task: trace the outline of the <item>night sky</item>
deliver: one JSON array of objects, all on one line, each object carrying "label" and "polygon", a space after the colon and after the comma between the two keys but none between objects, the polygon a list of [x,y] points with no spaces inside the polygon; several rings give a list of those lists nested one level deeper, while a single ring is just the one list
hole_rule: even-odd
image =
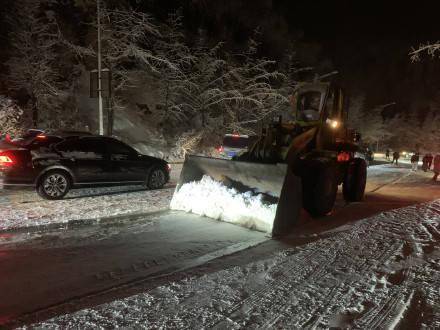
[{"label": "night sky", "polygon": [[[423,108],[425,100],[434,98],[440,86],[440,59],[434,60],[426,58],[420,63],[411,63],[408,53],[412,47],[424,42],[440,40],[439,1],[418,1],[324,0],[318,1],[302,0],[131,0],[125,0],[134,8],[152,13],[161,20],[171,11],[181,7],[185,18],[185,26],[190,39],[202,27],[213,42],[222,40],[229,49],[241,49],[255,28],[261,27],[263,45],[261,49],[262,55],[278,59],[284,54],[290,42],[294,42],[297,57],[303,65],[313,65],[320,74],[338,69],[340,79],[355,93],[361,91],[367,95],[367,104],[372,107],[376,105],[396,101],[398,105],[393,111],[406,111],[411,108],[417,107]],[[0,24],[2,44],[7,47],[7,31]],[[7,13],[9,0],[3,0],[2,12]],[[4,60],[5,47],[1,47],[0,58]],[[119,4],[124,1],[107,0]],[[61,0],[66,3],[72,0]],[[77,17],[69,14],[71,18]]]},{"label": "night sky", "polygon": [[427,108],[426,102],[437,95],[440,85],[440,59],[436,60],[426,57],[421,63],[412,63],[408,55],[412,47],[427,42],[440,40],[439,1],[419,1],[323,0],[319,1],[301,0],[192,0],[184,1],[162,0],[137,1],[133,0],[131,4],[141,9],[152,9],[163,17],[169,10],[181,6],[185,15],[185,21],[188,31],[194,33],[202,26],[213,40],[225,40],[226,46],[233,49],[242,46],[256,27],[261,27],[263,45],[262,50],[265,56],[277,59],[284,53],[289,42],[294,41],[297,55],[302,64],[314,66],[320,74],[336,70],[340,71],[339,78],[352,93],[366,93],[367,108],[396,101],[396,106],[388,109],[390,115],[415,109],[423,114]]}]

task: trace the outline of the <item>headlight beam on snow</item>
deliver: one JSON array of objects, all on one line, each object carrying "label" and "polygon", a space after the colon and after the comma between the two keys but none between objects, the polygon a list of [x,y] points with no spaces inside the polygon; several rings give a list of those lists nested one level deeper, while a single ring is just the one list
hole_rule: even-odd
[{"label": "headlight beam on snow", "polygon": [[181,175],[170,206],[171,209],[186,211],[247,227],[251,229],[267,232],[275,236],[283,235],[289,233],[298,217],[301,206],[301,180],[293,174],[286,164],[265,164],[219,159],[188,155],[185,160]]}]

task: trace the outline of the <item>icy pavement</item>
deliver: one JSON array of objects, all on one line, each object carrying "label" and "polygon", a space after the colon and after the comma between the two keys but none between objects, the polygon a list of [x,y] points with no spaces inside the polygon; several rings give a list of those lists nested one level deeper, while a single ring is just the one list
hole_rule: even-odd
[{"label": "icy pavement", "polygon": [[113,328],[117,327],[170,328],[196,329],[201,328],[312,328],[316,327],[393,328],[404,320],[408,328],[440,328],[440,200],[432,202],[386,212],[359,222],[347,230],[300,247],[287,249],[265,260],[250,263],[243,267],[235,267],[197,277],[193,277],[156,288],[147,292],[74,313],[54,318],[34,326],[46,328]]}]

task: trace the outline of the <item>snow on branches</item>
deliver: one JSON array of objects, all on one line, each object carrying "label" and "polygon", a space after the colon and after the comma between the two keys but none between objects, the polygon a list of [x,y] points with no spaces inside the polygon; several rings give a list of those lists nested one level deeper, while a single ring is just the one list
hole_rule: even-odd
[{"label": "snow on branches", "polygon": [[0,135],[6,134],[15,135],[21,131],[21,120],[23,113],[22,109],[19,107],[10,99],[1,95],[0,96]]},{"label": "snow on branches", "polygon": [[59,59],[57,48],[60,44],[57,25],[54,12],[45,8],[40,0],[28,0],[24,6],[22,1],[17,2],[14,14],[8,18],[12,31],[11,35],[13,55],[6,64],[9,68],[8,83],[12,91],[24,90],[29,98],[27,107],[31,113],[33,125],[37,126],[42,122],[46,122],[54,119],[55,111],[59,110],[60,98],[63,93],[63,87],[62,79],[57,66]]},{"label": "snow on branches", "polygon": [[205,46],[202,37],[197,47],[193,48],[191,52],[192,56],[190,64],[181,69],[181,79],[176,80],[174,86],[176,97],[173,101],[172,111],[176,111],[197,124],[202,129],[215,130],[219,132],[232,131],[246,131],[258,122],[279,109],[280,105],[288,103],[287,99],[281,92],[280,88],[276,87],[284,79],[284,75],[274,70],[276,62],[256,57],[256,48],[258,44],[251,40],[248,51],[238,55],[231,55],[224,51],[222,42],[211,48]]},{"label": "snow on branches", "polygon": [[436,41],[438,42],[432,43],[420,44],[418,48],[412,48],[410,52],[409,53],[410,59],[414,62],[420,61],[420,57],[423,53],[427,53],[429,56],[434,57],[439,52],[440,48],[440,41]]}]

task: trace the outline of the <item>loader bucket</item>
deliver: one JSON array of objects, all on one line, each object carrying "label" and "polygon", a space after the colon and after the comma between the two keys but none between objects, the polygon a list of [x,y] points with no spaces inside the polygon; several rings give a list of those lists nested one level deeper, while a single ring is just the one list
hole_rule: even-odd
[{"label": "loader bucket", "polygon": [[189,212],[244,226],[253,229],[266,232],[273,236],[279,236],[289,233],[298,218],[301,207],[301,181],[299,177],[295,176],[286,164],[265,164],[188,155],[185,159],[184,165],[170,205],[171,209]]}]

